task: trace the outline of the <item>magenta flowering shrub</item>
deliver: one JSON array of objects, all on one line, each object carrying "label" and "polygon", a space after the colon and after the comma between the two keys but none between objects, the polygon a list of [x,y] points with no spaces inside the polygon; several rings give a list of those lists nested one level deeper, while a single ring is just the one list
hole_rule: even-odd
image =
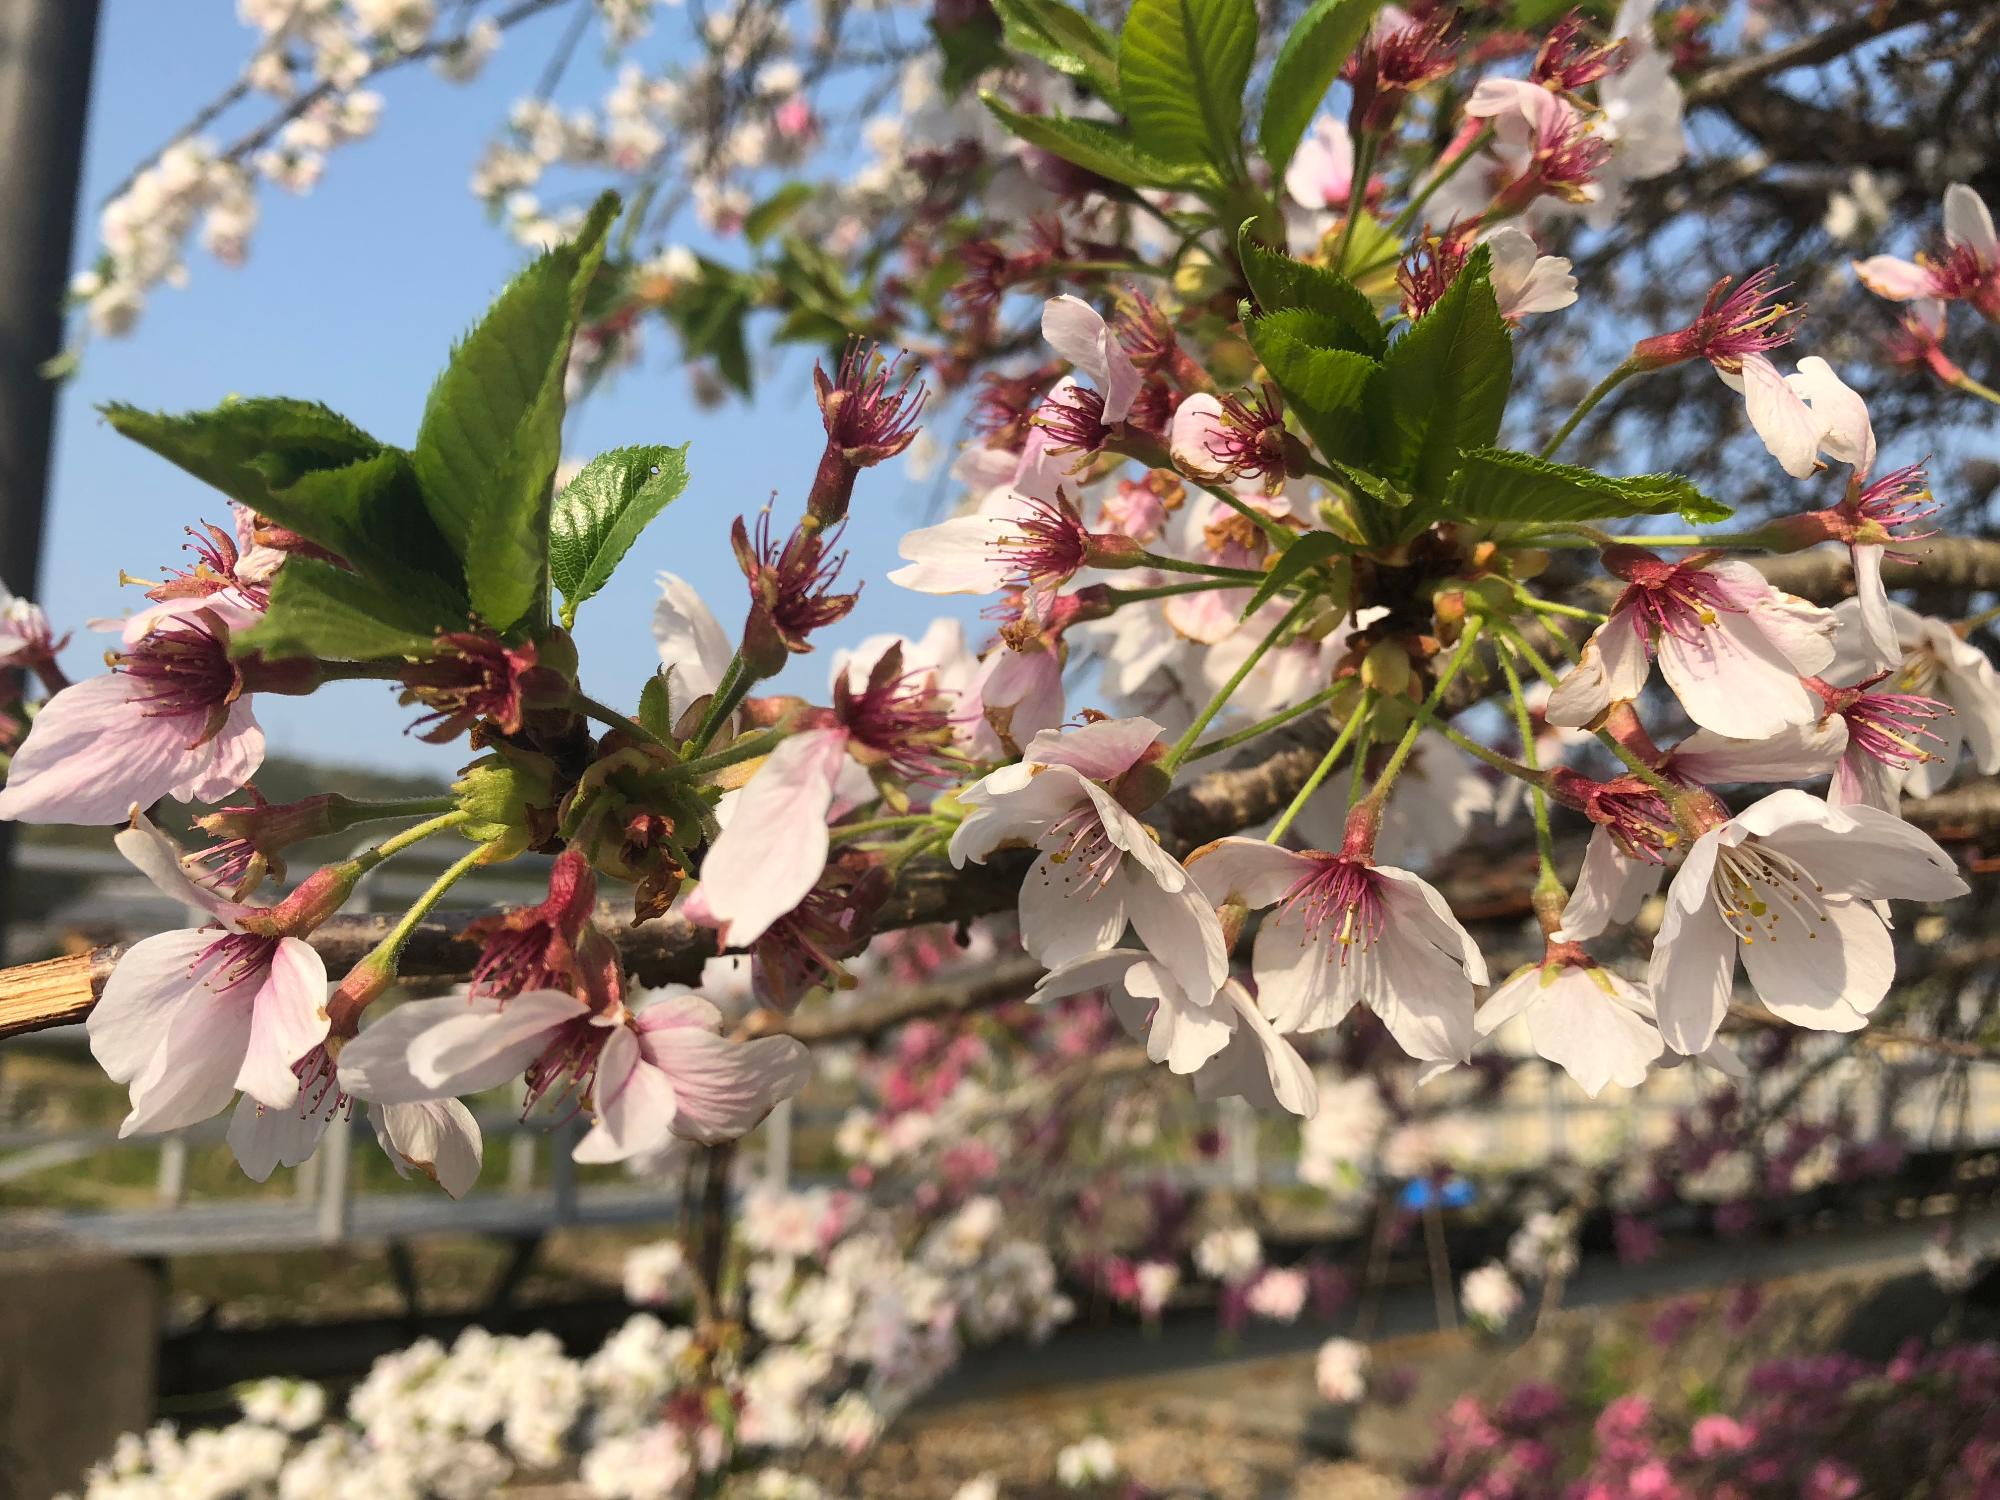
[{"label": "magenta flowering shrub", "polygon": [[2000,1347],[1985,1342],[1925,1349],[1914,1343],[1884,1364],[1837,1353],[1773,1359],[1754,1367],[1732,1409],[1702,1411],[1629,1393],[1596,1403],[1545,1384],[1525,1385],[1492,1407],[1467,1396],[1450,1409],[1443,1438],[1411,1500],[1835,1500],[1923,1493],[1947,1500],[1974,1500],[1992,1493],[2000,1475]]}]

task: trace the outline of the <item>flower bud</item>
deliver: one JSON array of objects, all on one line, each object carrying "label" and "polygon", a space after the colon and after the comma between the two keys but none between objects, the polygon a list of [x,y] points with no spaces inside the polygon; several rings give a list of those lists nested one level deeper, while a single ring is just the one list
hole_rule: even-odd
[{"label": "flower bud", "polygon": [[1408,691],[1412,676],[1409,654],[1401,641],[1385,640],[1376,643],[1369,649],[1361,665],[1360,674],[1363,684],[1386,698],[1400,696]]},{"label": "flower bud", "polygon": [[467,766],[453,786],[457,810],[470,814],[470,820],[459,829],[466,838],[494,849],[496,858],[510,858],[546,843],[556,833],[555,763],[545,756],[508,747],[484,755]]}]

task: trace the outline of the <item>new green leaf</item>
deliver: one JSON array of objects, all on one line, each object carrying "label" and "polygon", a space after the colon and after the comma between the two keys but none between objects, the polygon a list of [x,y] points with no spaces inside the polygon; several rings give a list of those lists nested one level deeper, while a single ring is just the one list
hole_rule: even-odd
[{"label": "new green leaf", "polygon": [[1246,621],[1289,584],[1297,580],[1307,569],[1345,554],[1350,549],[1341,539],[1327,531],[1311,531],[1305,533],[1274,560],[1240,616]]},{"label": "new green leaf", "polygon": [[554,501],[550,522],[549,557],[552,580],[564,596],[563,624],[572,624],[577,607],[602,589],[642,531],[684,489],[687,479],[685,443],[678,448],[659,445],[622,448],[600,455],[575,476]]},{"label": "new green leaf", "polygon": [[1323,457],[1348,460],[1366,452],[1367,445],[1366,404],[1371,383],[1379,376],[1380,366],[1366,355],[1344,346],[1348,335],[1344,323],[1308,308],[1290,308],[1261,316],[1245,316],[1243,322],[1253,349]]},{"label": "new green leaf", "polygon": [[1731,509],[1705,495],[1683,476],[1667,473],[1617,477],[1508,450],[1485,448],[1466,453],[1444,496],[1441,512],[1444,519],[1490,522],[1580,522],[1678,512],[1695,524],[1712,524],[1728,519]]},{"label": "new green leaf", "polygon": [[470,605],[490,627],[505,631],[546,604],[546,539],[552,476],[559,460],[565,372],[577,320],[618,205],[614,194],[601,197],[574,239],[542,256],[512,281],[476,328],[461,343],[429,396],[413,454],[426,508],[463,563]]},{"label": "new green leaf", "polygon": [[268,611],[260,623],[231,643],[238,652],[258,651],[270,659],[305,656],[338,661],[367,661],[427,655],[437,633],[464,624],[427,605],[421,598],[386,590],[353,573],[310,558],[293,557],[275,574]]},{"label": "new green leaf", "polygon": [[1213,181],[1213,174],[1201,163],[1169,160],[1139,146],[1130,133],[1109,124],[1061,115],[1028,115],[1012,109],[990,93],[981,94],[982,103],[1017,137],[1109,180],[1133,187],[1185,187]]},{"label": "new green leaf", "polygon": [[1254,219],[1239,229],[1239,255],[1256,304],[1266,314],[1297,308],[1307,309],[1334,321],[1343,333],[1338,345],[1379,359],[1387,348],[1387,336],[1368,298],[1343,276],[1327,268],[1294,259],[1262,245],[1253,234]]},{"label": "new green leaf", "polygon": [[1005,44],[1042,61],[1059,72],[1082,81],[1103,100],[1115,104],[1119,101],[1117,41],[1091,18],[1059,0],[994,0],[994,9],[1001,19]]},{"label": "new green leaf", "polygon": [[1281,180],[1314,114],[1349,57],[1369,27],[1382,0],[1318,0],[1296,22],[1280,48],[1266,92],[1258,133],[1260,148],[1275,180]]},{"label": "new green leaf", "polygon": [[1383,378],[1378,383],[1377,452],[1388,472],[1404,477],[1417,495],[1435,498],[1441,496],[1464,451],[1491,445],[1499,430],[1512,380],[1512,338],[1497,306],[1490,282],[1488,248],[1477,247],[1443,298],[1390,348],[1383,361]]},{"label": "new green leaf", "polygon": [[1178,162],[1210,162],[1230,181],[1241,177],[1242,105],[1255,55],[1258,28],[1255,0],[1134,0],[1121,33],[1118,70],[1121,107],[1137,138],[1161,157]]}]

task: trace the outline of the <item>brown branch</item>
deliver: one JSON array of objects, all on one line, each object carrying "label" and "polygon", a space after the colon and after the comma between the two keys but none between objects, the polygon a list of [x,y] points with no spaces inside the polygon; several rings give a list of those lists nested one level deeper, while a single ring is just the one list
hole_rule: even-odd
[{"label": "brown branch", "polygon": [[[1914,563],[1888,562],[1883,569],[1886,587],[1934,594],[2000,591],[2000,541],[1964,538],[1940,539],[1899,545],[1898,551],[1918,560]],[[1794,594],[1822,602],[1838,600],[1853,592],[1851,565],[1846,548],[1835,547],[1751,560],[1773,584]]]},{"label": "brown branch", "polygon": [[1710,67],[1691,80],[1684,88],[1684,98],[1690,106],[1712,105],[1728,98],[1748,84],[1791,69],[1823,65],[1892,31],[1939,18],[1967,6],[1968,0],[1858,0],[1853,18],[1829,26],[1781,47]]}]

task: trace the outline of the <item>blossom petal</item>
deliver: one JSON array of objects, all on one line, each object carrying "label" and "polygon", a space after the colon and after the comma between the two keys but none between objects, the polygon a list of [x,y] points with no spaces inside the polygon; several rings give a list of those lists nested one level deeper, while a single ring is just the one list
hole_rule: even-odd
[{"label": "blossom petal", "polygon": [[1787,473],[1798,479],[1815,473],[1821,438],[1825,429],[1822,422],[1767,358],[1754,354],[1743,357],[1741,376],[1747,414],[1754,430]]},{"label": "blossom petal", "polygon": [[649,1033],[641,1039],[646,1056],[671,1085],[676,1105],[673,1134],[709,1145],[736,1138],[753,1128],[777,1103],[798,1093],[811,1075],[811,1059],[806,1047],[795,1038],[774,1036],[739,1042],[700,1029],[678,1028],[666,1033]]},{"label": "blossom petal", "polygon": [[1909,301],[1936,296],[1936,281],[1928,269],[1913,262],[1889,255],[1877,255],[1853,263],[1853,268],[1858,278],[1869,291],[1882,298],[1894,301]]},{"label": "blossom petal", "polygon": [[1743,961],[1749,980],[1765,1007],[1789,1022],[1818,1030],[1857,1031],[1886,994],[1894,978],[1894,946],[1882,919],[1867,902],[1833,897],[1826,902],[1826,920],[1810,927],[1780,920],[1774,932],[1742,943]]},{"label": "blossom petal", "polygon": [[909,565],[891,571],[887,578],[898,586],[935,595],[971,594],[981,595],[999,592],[1016,569],[1000,545],[1012,528],[1006,519],[990,515],[959,516],[905,533],[897,549]]},{"label": "blossom petal", "polygon": [[1996,239],[1994,222],[1986,204],[1977,192],[1963,183],[1953,183],[1946,188],[1943,206],[1943,219],[1946,238],[1953,245],[1972,249],[1980,264],[1988,269],[2000,264],[2000,239]]},{"label": "blossom petal", "polygon": [[370,1117],[379,1144],[401,1176],[411,1169],[427,1175],[455,1199],[460,1198],[476,1183],[483,1161],[483,1138],[472,1112],[457,1098],[412,1103],[371,1106]]},{"label": "blossom petal", "polygon": [[193,992],[193,966],[217,938],[213,929],[172,931],[141,939],[120,957],[85,1025],[92,1055],[110,1078],[128,1084],[145,1070],[160,1046],[170,1014]]},{"label": "blossom petal", "polygon": [[225,1138],[240,1167],[251,1180],[264,1183],[278,1166],[295,1167],[312,1157],[339,1107],[339,1091],[330,1087],[316,1097],[301,1099],[286,1108],[264,1108],[249,1093],[240,1096]]},{"label": "blossom petal", "polygon": [[206,752],[189,748],[202,732],[200,717],[148,716],[132,701],[132,681],[122,674],[109,674],[65,687],[42,706],[12,759],[5,788],[0,788],[0,818],[40,822],[110,824],[126,822],[132,805],[148,806],[165,795]]},{"label": "blossom petal", "polygon": [[1558,940],[1586,941],[1602,934],[1613,923],[1630,923],[1657,887],[1665,869],[1660,864],[1625,856],[1605,828],[1594,828],[1576,884],[1561,917]]},{"label": "blossom petal", "polygon": [[1034,736],[1025,749],[1023,760],[1043,767],[1067,766],[1090,780],[1106,782],[1116,779],[1139,761],[1163,733],[1159,725],[1146,717],[1100,720],[1077,729],[1045,731]]},{"label": "blossom petal", "polygon": [[573,995],[554,991],[530,991],[507,1000],[503,1007],[477,1001],[461,1003],[457,1014],[436,1021],[410,1042],[408,1053],[411,1073],[439,1097],[476,1093],[508,1083],[521,1074],[547,1044],[549,1033],[587,1012],[588,1007]]},{"label": "blossom petal", "polygon": [[[630,1026],[620,1025],[610,1028],[600,1052],[592,1090],[593,1126],[574,1148],[574,1159],[585,1164],[617,1162],[660,1149],[670,1140],[677,1107],[676,1092],[665,1074],[641,1056],[641,1040]],[[687,1034],[705,1036],[710,1033],[696,1030]]]},{"label": "blossom petal", "polygon": [[1052,966],[1112,947],[1124,933],[1127,916],[1124,895],[1126,883],[1121,873],[1103,885],[1074,858],[1059,864],[1042,852],[1030,868],[1020,888],[1019,909],[1021,945],[1039,962]]},{"label": "blossom petal", "polygon": [[1217,916],[1205,895],[1191,881],[1178,892],[1166,891],[1149,880],[1127,876],[1123,882],[1126,913],[1139,938],[1163,969],[1172,974],[1192,1005],[1206,1006],[1229,974],[1228,952]]},{"label": "blossom petal", "polygon": [[727,636],[695,587],[671,572],[661,572],[655,580],[662,593],[653,610],[652,629],[676,704],[683,705],[714,692],[734,651]]},{"label": "blossom petal", "polygon": [[[1738,942],[1708,891],[1708,876],[1713,861],[1695,869],[1699,882],[1690,882],[1690,866],[1684,865],[1670,889],[1665,919],[1654,944],[1647,987],[1652,996],[1663,1037],[1675,1051],[1693,1056],[1704,1051],[1713,1039],[1729,1006],[1736,971]],[[1698,899],[1682,890],[1685,882],[1699,885]]]},{"label": "blossom petal", "polygon": [[293,1066],[326,1039],[330,1025],[326,1005],[328,986],[324,961],[312,946],[299,938],[281,938],[271,957],[269,970],[254,998],[247,1046],[235,1082],[237,1088],[273,1109],[290,1107],[298,1094],[299,1080],[293,1072]]},{"label": "blossom petal", "polygon": [[699,876],[707,909],[720,925],[724,946],[748,947],[805,898],[825,870],[829,841],[827,819],[833,800],[836,778],[846,757],[847,735],[844,729],[813,730],[788,737],[775,749],[742,790],[731,819],[703,859]]},{"label": "blossom petal", "polygon": [[1300,879],[1312,871],[1313,859],[1262,840],[1235,836],[1218,839],[1192,852],[1185,867],[1214,907],[1238,903],[1254,910],[1270,906],[1281,900]]},{"label": "blossom petal", "polygon": [[130,811],[130,824],[113,838],[116,848],[163,894],[180,904],[207,912],[232,930],[241,931],[241,919],[257,909],[227,898],[190,878],[182,862],[183,848],[162,831],[135,805]]}]

